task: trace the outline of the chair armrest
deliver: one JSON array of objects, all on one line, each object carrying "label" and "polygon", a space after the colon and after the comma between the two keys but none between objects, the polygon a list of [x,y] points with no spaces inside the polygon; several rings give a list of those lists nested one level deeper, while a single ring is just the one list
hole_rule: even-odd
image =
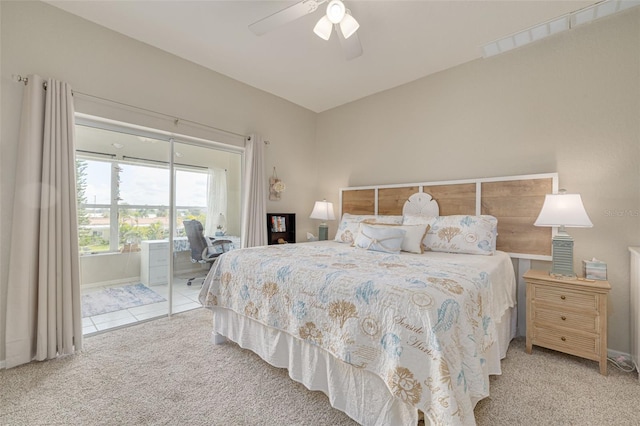
[{"label": "chair armrest", "polygon": [[209,247],[205,247],[201,255],[203,262],[207,262],[213,260],[219,256],[221,254],[219,253],[211,253],[210,255],[209,251],[208,253]]}]

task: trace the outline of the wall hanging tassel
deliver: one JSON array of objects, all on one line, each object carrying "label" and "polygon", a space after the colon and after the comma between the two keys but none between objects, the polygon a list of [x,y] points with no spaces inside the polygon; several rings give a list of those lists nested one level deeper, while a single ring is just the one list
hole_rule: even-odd
[{"label": "wall hanging tassel", "polygon": [[274,201],[279,201],[281,197],[281,193],[285,191],[286,185],[277,177],[276,166],[273,169],[273,174],[269,181],[270,186],[269,187],[269,200]]}]

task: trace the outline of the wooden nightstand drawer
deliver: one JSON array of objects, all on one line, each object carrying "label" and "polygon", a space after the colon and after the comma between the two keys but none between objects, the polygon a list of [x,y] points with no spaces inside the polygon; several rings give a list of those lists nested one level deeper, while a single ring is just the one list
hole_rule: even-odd
[{"label": "wooden nightstand drawer", "polygon": [[533,338],[537,345],[551,349],[594,360],[598,360],[600,355],[600,339],[598,335],[594,334],[583,333],[567,331],[553,328],[542,327],[538,327],[534,325]]},{"label": "wooden nightstand drawer", "polygon": [[562,306],[568,306],[577,309],[591,310],[596,312],[598,308],[598,295],[591,293],[577,292],[556,287],[534,285],[532,289],[533,293],[532,296],[536,303],[544,302]]},{"label": "wooden nightstand drawer", "polygon": [[586,332],[597,333],[599,329],[599,317],[596,312],[588,313],[584,312],[580,313],[567,310],[556,309],[552,307],[539,306],[535,304],[533,314],[533,322],[537,325],[543,325],[542,323],[549,325],[562,327]]}]

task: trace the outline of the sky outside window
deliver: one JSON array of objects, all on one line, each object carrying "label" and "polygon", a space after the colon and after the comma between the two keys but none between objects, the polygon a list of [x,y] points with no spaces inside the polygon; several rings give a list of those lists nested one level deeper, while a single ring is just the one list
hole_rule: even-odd
[{"label": "sky outside window", "polygon": [[208,175],[202,172],[198,172],[179,170],[176,173],[176,206],[207,206],[207,186]]},{"label": "sky outside window", "polygon": [[[149,166],[125,164],[120,164],[120,204],[137,205],[169,205],[169,170],[164,168]],[[180,206],[199,206],[206,207],[207,195],[207,173],[201,172],[178,170],[176,174],[176,204]],[[86,188],[85,192],[86,202],[90,204],[110,204],[110,183],[111,163],[102,161],[86,160],[87,164],[86,173]]]},{"label": "sky outside window", "polygon": [[111,200],[110,178],[111,170],[111,163],[102,161],[84,160],[87,164],[87,167],[85,171],[86,186],[85,193],[86,203],[93,204],[110,204]]}]

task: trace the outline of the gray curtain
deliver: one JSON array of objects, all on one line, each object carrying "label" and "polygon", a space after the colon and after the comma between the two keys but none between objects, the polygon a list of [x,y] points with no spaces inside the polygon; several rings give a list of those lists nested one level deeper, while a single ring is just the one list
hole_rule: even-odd
[{"label": "gray curtain", "polygon": [[9,368],[36,360],[46,360],[82,349],[82,330],[76,200],[76,178],[74,142],[74,109],[71,88],[68,84],[50,79],[46,83],[46,91],[42,77],[29,75],[23,98],[15,187],[7,301],[6,340],[6,367]]},{"label": "gray curtain", "polygon": [[266,213],[267,183],[264,162],[264,143],[262,138],[258,135],[251,135],[247,140],[245,146],[245,154],[244,165],[245,173],[243,182],[244,188],[242,226],[242,247],[250,247],[266,245],[267,241]]}]

